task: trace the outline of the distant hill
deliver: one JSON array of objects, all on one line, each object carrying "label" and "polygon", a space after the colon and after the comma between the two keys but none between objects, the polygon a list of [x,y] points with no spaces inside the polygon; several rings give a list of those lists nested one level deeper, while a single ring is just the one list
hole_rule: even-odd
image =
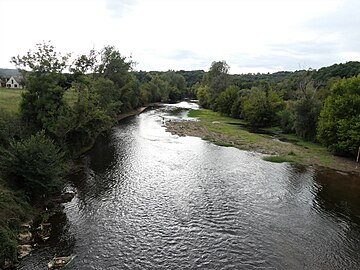
[{"label": "distant hill", "polygon": [[0,77],[6,77],[15,76],[19,76],[20,74],[18,70],[16,69],[10,69],[0,68]]}]

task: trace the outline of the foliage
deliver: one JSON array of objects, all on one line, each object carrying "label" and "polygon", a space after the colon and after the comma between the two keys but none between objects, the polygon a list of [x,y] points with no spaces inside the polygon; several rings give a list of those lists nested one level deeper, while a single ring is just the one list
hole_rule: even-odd
[{"label": "foliage", "polygon": [[100,53],[100,61],[95,69],[97,76],[105,78],[110,80],[114,83],[116,91],[118,92],[115,98],[115,102],[121,102],[121,113],[135,108],[140,105],[140,89],[135,75],[131,73],[132,69],[133,62],[120,54],[120,53],[115,47],[111,46],[106,46]]},{"label": "foliage", "polygon": [[231,86],[229,86],[225,91],[221,93],[217,99],[217,110],[222,113],[227,115],[231,115],[232,113],[232,109],[233,105],[237,99],[238,97],[238,93],[240,90],[237,86],[233,85]]},{"label": "foliage", "polygon": [[21,57],[20,56],[12,57],[12,61],[20,70],[25,71],[29,69],[34,73],[40,73],[38,74],[49,73],[61,73],[67,66],[67,62],[70,57],[70,54],[62,55],[55,51],[55,47],[49,43],[42,43],[36,44],[36,48],[35,51],[28,51],[26,55]]},{"label": "foliage", "polygon": [[295,107],[294,102],[290,101],[288,101],[287,103],[286,101],[286,106],[284,110],[283,110],[278,113],[280,120],[280,124],[281,130],[285,133],[291,133],[295,132],[294,124],[295,120]]},{"label": "foliage", "polygon": [[333,86],[331,95],[326,99],[323,110],[321,111],[318,130],[318,139],[331,150],[337,152],[355,155],[360,145],[360,76],[352,78],[344,79],[337,83]]},{"label": "foliage", "polygon": [[264,91],[260,89],[252,89],[251,93],[247,100],[244,101],[243,110],[244,116],[251,126],[256,127],[267,127],[272,125],[276,123],[278,119],[278,112],[282,110],[284,106],[284,102],[274,91],[270,90],[268,94]]},{"label": "foliage", "polygon": [[14,180],[17,186],[21,188],[32,198],[50,191],[54,187],[62,172],[63,168],[63,152],[54,143],[54,142],[45,135],[44,131],[41,131],[27,139],[23,139],[17,142],[13,141],[7,149],[3,151],[0,163],[2,170]]},{"label": "foliage", "polygon": [[209,70],[204,76],[203,83],[207,84],[211,93],[216,95],[224,91],[227,87],[229,82],[229,78],[228,73],[230,68],[228,64],[224,61],[214,61],[211,66]]},{"label": "foliage", "polygon": [[20,117],[18,115],[3,111],[0,110],[0,146],[7,147],[9,144],[13,139],[17,139],[23,136],[26,132],[26,131],[23,125],[22,125]]},{"label": "foliage", "polygon": [[263,160],[275,163],[281,163],[288,162],[290,163],[295,162],[290,158],[282,156],[267,156],[262,158]]},{"label": "foliage", "polygon": [[360,62],[353,61],[349,61],[351,62],[336,64],[332,65],[332,66],[320,68],[318,71],[313,74],[313,78],[317,85],[320,86],[326,86],[328,81],[332,78],[350,78],[356,76],[360,73]]},{"label": "foliage", "polygon": [[316,132],[318,120],[322,106],[322,103],[318,100],[316,96],[317,90],[314,86],[314,81],[307,75],[299,83],[299,88],[297,100],[294,104],[295,119],[294,120],[294,127],[296,134],[306,140],[313,141],[316,137]]},{"label": "foliage", "polygon": [[209,87],[205,85],[206,86],[199,86],[196,91],[196,95],[198,100],[199,100],[199,105],[204,108],[208,108],[211,101],[211,95],[209,91]]},{"label": "foliage", "polygon": [[[63,56],[55,51],[54,47],[46,42],[42,44],[37,44],[36,51],[30,51],[23,57],[18,56],[12,58],[12,62],[20,69],[22,69],[26,82],[26,90],[23,94],[20,106],[20,110],[22,118],[28,126],[32,126],[37,130],[44,130],[52,135],[56,128],[56,123],[61,114],[68,108],[63,100],[63,95],[66,89],[70,87],[69,82],[66,80],[69,78],[61,73],[67,66],[67,61],[70,56],[69,54]],[[30,68],[31,72],[25,70]]]},{"label": "foliage", "polygon": [[20,110],[22,118],[26,124],[33,126],[38,130],[44,129],[49,133],[54,133],[56,123],[59,117],[68,109],[66,104],[63,99],[65,88],[59,85],[59,81],[62,76],[61,74],[50,73],[38,74],[32,73],[28,77],[26,92],[22,96],[22,100],[20,106]]},{"label": "foliage", "polygon": [[235,118],[239,118],[242,119],[243,117],[243,106],[244,102],[248,97],[250,94],[251,90],[249,89],[240,89],[242,90],[238,91],[237,96],[234,101],[231,108],[231,117]]},{"label": "foliage", "polygon": [[164,74],[161,77],[164,81],[168,83],[168,99],[171,101],[178,101],[184,98],[186,94],[186,82],[184,76],[178,74],[173,71],[169,71]]},{"label": "foliage", "polygon": [[4,266],[6,260],[12,262],[17,260],[17,246],[16,237],[10,232],[12,231],[0,227],[0,267]]},{"label": "foliage", "polygon": [[322,105],[321,102],[314,98],[304,98],[299,100],[299,101],[295,103],[295,115],[294,128],[297,134],[304,139],[312,141],[316,138],[316,133],[318,120]]}]

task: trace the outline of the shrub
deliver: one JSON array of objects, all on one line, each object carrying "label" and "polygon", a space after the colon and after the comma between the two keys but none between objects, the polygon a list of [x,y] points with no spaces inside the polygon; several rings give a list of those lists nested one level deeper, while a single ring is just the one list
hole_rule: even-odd
[{"label": "shrub", "polygon": [[49,192],[51,188],[56,187],[56,183],[63,170],[63,154],[58,146],[56,146],[52,140],[46,137],[43,130],[28,138],[17,142],[13,141],[7,149],[2,151],[3,153],[0,162],[1,167],[6,174],[21,188],[25,191],[27,195],[33,198],[46,192]]},{"label": "shrub", "polygon": [[14,236],[10,231],[0,227],[0,267],[3,267],[5,263],[5,260],[11,261],[16,261],[17,257],[17,243]]}]

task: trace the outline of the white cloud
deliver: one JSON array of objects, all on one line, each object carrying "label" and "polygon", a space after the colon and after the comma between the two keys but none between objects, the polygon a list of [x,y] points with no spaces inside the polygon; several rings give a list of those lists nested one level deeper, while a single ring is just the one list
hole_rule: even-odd
[{"label": "white cloud", "polygon": [[[121,53],[128,56],[132,54],[134,60],[138,62],[137,68],[142,70],[195,69],[208,69],[212,61],[225,60],[230,64],[232,73],[245,72],[262,72],[295,69],[304,66],[316,68],[345,60],[358,60],[360,37],[357,31],[349,33],[345,28],[354,29],[357,25],[350,15],[354,14],[355,0],[196,0],[47,0],[0,0],[0,9],[10,11],[2,13],[0,20],[0,32],[13,33],[0,43],[0,67],[12,67],[9,63],[11,56],[24,53],[43,40],[52,40],[54,45],[60,50],[77,54],[86,52],[93,47],[99,50],[105,45],[115,45]],[[342,24],[340,28],[334,21]],[[15,18],[13,10],[17,11]],[[328,18],[337,19],[332,21]]]}]

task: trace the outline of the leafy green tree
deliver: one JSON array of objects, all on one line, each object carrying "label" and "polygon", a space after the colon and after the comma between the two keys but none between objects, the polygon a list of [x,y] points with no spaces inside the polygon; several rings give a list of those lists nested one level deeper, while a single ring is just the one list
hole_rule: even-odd
[{"label": "leafy green tree", "polygon": [[360,145],[360,76],[341,80],[333,86],[331,95],[326,99],[323,110],[321,111],[318,130],[318,139],[331,150],[341,154],[349,154],[356,155],[358,148]]},{"label": "leafy green tree", "polygon": [[294,101],[288,101],[287,100],[285,109],[279,112],[280,124],[280,126],[282,130],[282,132],[287,133],[295,133],[294,123],[295,121],[295,105]]},{"label": "leafy green tree", "polygon": [[277,122],[278,118],[278,112],[282,110],[284,106],[284,102],[273,90],[269,90],[268,96],[265,91],[257,88],[253,88],[250,95],[248,99],[244,101],[243,107],[243,111],[245,119],[249,122],[251,126],[258,127],[266,127],[271,125]]},{"label": "leafy green tree", "polygon": [[161,93],[159,87],[153,82],[155,81],[150,81],[150,82],[142,84],[140,88],[141,98],[142,104],[145,105],[151,102],[157,102],[161,101]]},{"label": "leafy green tree", "polygon": [[171,87],[168,81],[164,80],[163,77],[162,77],[158,75],[153,75],[151,81],[157,88],[157,90],[156,91],[152,90],[153,100],[154,101],[169,102],[170,100],[170,95]]},{"label": "leafy green tree", "polygon": [[244,102],[248,97],[250,94],[251,90],[249,89],[241,89],[241,90],[237,92],[237,96],[236,96],[231,108],[231,117],[236,118],[243,118],[243,106]]},{"label": "leafy green tree", "polygon": [[204,108],[208,108],[210,103],[211,95],[210,91],[209,93],[209,88],[206,84],[205,86],[199,86],[196,91],[197,98],[199,101],[199,105]]},{"label": "leafy green tree", "polygon": [[178,74],[173,71],[168,71],[161,76],[162,79],[167,82],[168,86],[169,98],[170,101],[178,101],[184,98],[186,94],[186,82],[184,77],[180,74]]},{"label": "leafy green tree", "polygon": [[204,105],[208,106],[215,111],[217,107],[216,101],[219,94],[223,92],[229,85],[230,81],[228,73],[230,68],[225,61],[220,61],[216,62],[214,61],[211,66],[208,72],[204,76],[202,84],[207,86],[207,102],[204,102]]},{"label": "leafy green tree", "polygon": [[236,86],[234,85],[230,85],[224,92],[221,93],[217,99],[217,110],[222,113],[227,115],[231,115],[232,107],[238,96],[238,92],[241,90]]},{"label": "leafy green tree", "polygon": [[216,96],[222,92],[228,87],[229,83],[229,78],[228,73],[230,68],[228,64],[224,61],[214,61],[211,66],[209,70],[204,76],[203,82],[209,86],[209,88],[210,92],[216,95]]},{"label": "leafy green tree", "polygon": [[296,102],[294,107],[295,109],[295,116],[294,127],[296,134],[300,136],[304,139],[312,141],[316,139],[316,133],[318,120],[322,106],[322,103],[316,98],[316,94],[317,88],[314,87],[314,83],[312,80],[308,80],[308,78],[304,78],[304,80],[300,83],[299,88],[299,98]]},{"label": "leafy green tree", "polygon": [[28,125],[32,126],[37,130],[43,129],[50,133],[54,133],[56,129],[56,124],[57,120],[67,109],[66,103],[64,102],[63,97],[65,90],[69,88],[71,84],[67,81],[67,77],[61,73],[67,66],[67,62],[70,55],[68,54],[63,56],[55,51],[54,47],[46,42],[42,44],[37,44],[36,51],[30,51],[24,56],[13,57],[12,61],[22,72],[25,78],[27,87],[25,92],[22,97],[20,108],[22,118]]},{"label": "leafy green tree", "polygon": [[116,87],[118,94],[115,99],[121,101],[122,105],[121,112],[124,112],[135,108],[140,105],[140,87],[135,75],[131,72],[132,70],[132,66],[134,63],[121,55],[119,51],[113,46],[107,46],[100,52],[100,61],[95,70],[98,75],[112,81]]},{"label": "leafy green tree", "polygon": [[2,156],[0,162],[1,169],[14,180],[16,184],[26,192],[31,199],[50,191],[57,186],[56,184],[63,170],[63,152],[55,145],[54,141],[50,139],[46,136],[43,130],[28,138],[17,142],[16,141],[12,142],[6,150],[3,150]]}]

